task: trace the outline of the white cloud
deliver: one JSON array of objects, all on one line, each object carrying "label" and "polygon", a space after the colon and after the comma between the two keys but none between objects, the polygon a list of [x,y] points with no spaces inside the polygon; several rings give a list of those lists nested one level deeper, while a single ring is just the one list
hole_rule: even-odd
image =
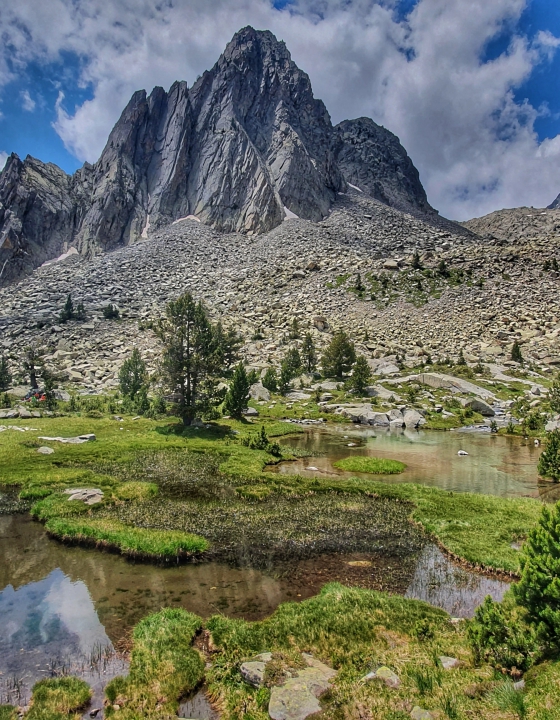
[{"label": "white cloud", "polygon": [[8,153],[4,151],[0,151],[0,172],[4,167],[8,158]]},{"label": "white cloud", "polygon": [[[64,108],[59,94],[55,127],[68,149],[81,159],[96,160],[115,121],[134,90],[161,85],[167,88],[177,78],[193,83],[197,76],[212,66],[235,31],[248,24],[269,29],[286,42],[297,64],[310,75],[316,96],[324,100],[335,121],[366,114],[398,134],[419,169],[431,203],[448,216],[462,219],[508,206],[549,204],[560,190],[560,139],[539,142],[533,126],[542,109],[514,102],[513,91],[524,83],[540,64],[548,62],[560,46],[560,39],[541,31],[532,42],[515,30],[528,0],[421,0],[405,20],[394,15],[398,0],[299,0],[283,11],[275,10],[269,0],[163,0],[115,0],[109,4],[102,0],[28,0],[10,7],[0,17],[0,34],[9,33],[12,68],[23,68],[31,60],[45,62],[56,58],[61,50],[77,53],[83,60],[82,82],[93,86],[94,97],[71,112]],[[506,51],[489,63],[480,61],[488,42],[504,31],[511,33],[511,42]],[[9,76],[5,59],[0,53],[0,85]]]},{"label": "white cloud", "polygon": [[36,101],[32,99],[28,90],[20,91],[20,95],[23,109],[28,112],[34,112],[36,105]]}]

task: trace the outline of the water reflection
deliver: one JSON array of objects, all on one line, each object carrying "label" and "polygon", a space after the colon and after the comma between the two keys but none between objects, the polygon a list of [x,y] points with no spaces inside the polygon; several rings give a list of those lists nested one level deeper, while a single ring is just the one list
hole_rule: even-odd
[{"label": "water reflection", "polygon": [[[407,464],[406,472],[395,476],[379,476],[385,483],[416,482],[458,492],[475,492],[504,496],[539,496],[539,488],[536,467],[542,448],[534,446],[534,442],[517,437],[481,433],[396,430],[343,425],[320,429],[311,429],[299,435],[281,439],[283,443],[318,455],[283,463],[270,469],[274,472],[294,474],[350,477],[353,473],[345,473],[336,469],[333,464],[340,459],[355,455],[397,459]],[[458,456],[459,449],[468,452],[468,456]],[[317,470],[306,470],[310,466]],[[353,442],[356,447],[348,447]]]},{"label": "water reflection", "polygon": [[509,587],[508,583],[469,572],[455,565],[434,545],[428,545],[423,550],[418,560],[413,578],[406,592],[404,597],[422,600],[445,610],[453,617],[469,618],[473,616],[476,609],[481,603],[488,594],[496,601],[501,601]]}]

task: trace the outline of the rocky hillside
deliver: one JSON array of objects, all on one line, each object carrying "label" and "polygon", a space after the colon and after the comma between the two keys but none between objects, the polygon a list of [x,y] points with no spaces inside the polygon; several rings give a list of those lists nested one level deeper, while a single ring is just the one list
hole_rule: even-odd
[{"label": "rocky hillside", "polygon": [[544,241],[555,239],[560,239],[560,209],[529,208],[523,207],[512,209],[506,209],[494,212],[488,215],[461,223],[464,227],[484,238],[491,240],[515,241],[521,243],[525,241]]},{"label": "rocky hillside", "polygon": [[250,235],[265,233],[280,225],[286,216],[319,222],[327,216],[338,194],[351,183],[368,195],[396,208],[411,211],[441,225],[436,213],[429,205],[417,171],[396,136],[367,118],[343,122],[334,129],[324,104],[313,96],[309,77],[295,65],[285,45],[267,31],[256,31],[249,27],[236,34],[214,67],[189,88],[185,82],[176,82],[168,92],[157,86],[148,97],[145,91],[135,92],[112,132],[99,160],[93,165],[86,164],[71,178],[56,166],[28,157],[22,162],[14,153],[0,176],[0,284],[6,284],[73,247],[84,257],[125,246],[174,221],[192,215],[213,229]]},{"label": "rocky hillside", "polygon": [[[184,220],[148,233],[146,240],[91,259],[78,255],[36,270],[32,276],[0,291],[0,350],[11,355],[14,370],[21,366],[22,348],[33,343],[47,350],[50,363],[82,392],[97,392],[117,386],[118,367],[136,345],[155,371],[159,350],[149,322],[162,314],[165,302],[188,290],[205,302],[213,317],[235,327],[245,336],[244,357],[249,365],[259,369],[279,362],[289,347],[302,341],[288,338],[295,317],[303,333],[310,329],[320,350],[326,346],[334,329],[346,329],[378,375],[392,374],[396,361],[411,368],[429,360],[457,359],[461,350],[469,363],[508,364],[513,340],[519,340],[525,358],[546,371],[560,362],[558,273],[542,265],[560,255],[560,238],[485,240],[466,232],[454,234],[385,205],[351,188],[339,196],[327,218],[319,223],[291,218],[266,234],[250,237],[237,233],[221,233],[194,220]],[[58,323],[59,314],[70,292],[75,304],[83,300],[87,316],[85,322]],[[105,320],[102,310],[109,302],[119,306],[122,320]],[[419,253],[422,268],[413,267],[413,253]]]}]

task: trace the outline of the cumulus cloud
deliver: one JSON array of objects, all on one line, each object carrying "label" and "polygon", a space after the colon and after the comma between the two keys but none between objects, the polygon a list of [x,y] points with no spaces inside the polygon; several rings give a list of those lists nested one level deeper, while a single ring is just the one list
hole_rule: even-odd
[{"label": "cumulus cloud", "polygon": [[[175,79],[193,80],[214,63],[235,31],[248,24],[269,29],[286,42],[297,64],[310,75],[316,96],[323,98],[335,122],[366,114],[398,134],[419,169],[431,203],[447,216],[463,219],[504,207],[548,204],[560,191],[560,138],[539,142],[533,126],[544,109],[515,101],[513,92],[558,51],[560,40],[548,32],[540,32],[531,40],[517,30],[519,20],[529,0],[420,0],[406,18],[398,14],[399,0],[296,0],[280,11],[268,0],[116,0],[50,0],[27,0],[4,11],[0,17],[0,34],[8,39],[12,73],[33,60],[46,63],[59,58],[61,51],[74,53],[82,60],[81,83],[92,87],[94,97],[73,110],[65,109],[62,94],[57,102],[55,128],[68,149],[80,158],[95,162],[115,121],[134,90],[161,85],[168,88]],[[484,63],[483,57],[489,42],[505,32],[511,41],[500,56]],[[0,54],[0,84],[8,79],[6,58]]]},{"label": "cumulus cloud", "polygon": [[8,153],[4,151],[0,151],[0,172],[4,167],[8,158]]},{"label": "cumulus cloud", "polygon": [[28,90],[25,90],[20,93],[20,97],[22,102],[22,107],[25,111],[30,112],[34,112],[36,105],[36,101],[32,99]]}]

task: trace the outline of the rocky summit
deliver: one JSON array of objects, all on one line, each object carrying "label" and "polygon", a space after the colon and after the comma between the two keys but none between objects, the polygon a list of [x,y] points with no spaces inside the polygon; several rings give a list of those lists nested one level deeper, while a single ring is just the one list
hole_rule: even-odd
[{"label": "rocky summit", "polygon": [[295,65],[284,43],[278,41],[271,32],[245,28],[235,35],[214,67],[189,88],[186,82],[175,82],[168,92],[157,86],[148,97],[144,90],[135,93],[116,124],[97,163],[86,164],[71,177],[59,168],[28,156],[23,162],[13,153],[0,176],[0,284],[6,284],[72,248],[87,257],[133,243],[177,220],[190,216],[217,230],[251,235],[265,233],[280,225],[286,216],[320,222],[349,182],[389,206],[438,217],[429,205],[417,171],[396,136],[367,118],[348,120],[334,128],[323,102],[314,98],[309,77]]}]

